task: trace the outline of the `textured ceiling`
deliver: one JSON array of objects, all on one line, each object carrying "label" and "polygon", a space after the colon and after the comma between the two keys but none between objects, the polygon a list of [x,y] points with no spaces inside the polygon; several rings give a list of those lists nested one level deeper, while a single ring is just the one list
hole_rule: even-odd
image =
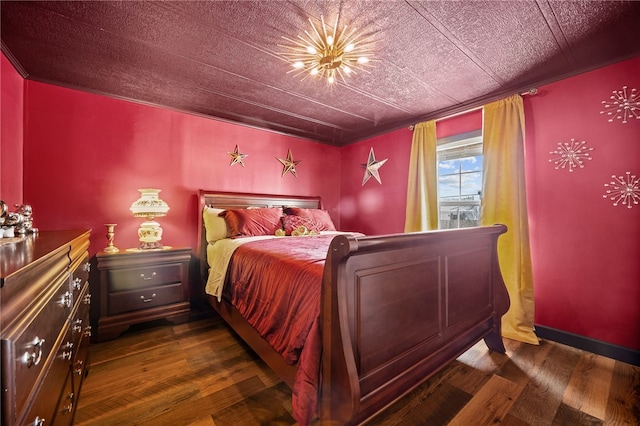
[{"label": "textured ceiling", "polygon": [[[428,119],[441,117],[514,93],[640,54],[640,1],[410,1],[390,0],[292,1],[87,1],[20,2],[8,1],[0,2],[2,50],[25,78],[218,118],[340,146]],[[338,13],[340,25],[346,24],[373,35],[375,59],[369,72],[361,72],[332,87],[317,79],[296,77],[282,56],[282,35],[293,38],[311,28],[308,20],[334,22]]]}]

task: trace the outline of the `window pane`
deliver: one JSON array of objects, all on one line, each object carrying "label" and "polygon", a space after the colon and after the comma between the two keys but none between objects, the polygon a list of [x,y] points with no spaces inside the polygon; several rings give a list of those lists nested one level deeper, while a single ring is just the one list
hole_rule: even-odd
[{"label": "window pane", "polygon": [[478,144],[471,147],[456,147],[449,149],[443,147],[438,153],[438,187],[439,209],[439,229],[449,229],[479,226],[480,210],[483,177],[482,168],[482,145]]},{"label": "window pane", "polygon": [[461,177],[458,173],[450,175],[440,175],[438,178],[438,195],[441,200],[460,200],[460,185]]}]

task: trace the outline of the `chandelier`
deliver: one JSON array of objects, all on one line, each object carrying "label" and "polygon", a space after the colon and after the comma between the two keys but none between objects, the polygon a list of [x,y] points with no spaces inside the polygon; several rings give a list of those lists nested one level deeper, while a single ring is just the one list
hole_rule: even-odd
[{"label": "chandelier", "polygon": [[314,76],[326,79],[329,84],[335,83],[338,76],[346,82],[345,77],[356,73],[356,70],[362,70],[369,64],[372,54],[371,41],[360,33],[356,34],[356,28],[347,33],[347,25],[339,31],[337,18],[334,26],[328,30],[323,17],[321,15],[321,27],[317,28],[309,18],[312,30],[304,32],[306,37],[299,34],[296,41],[283,36],[292,45],[279,45],[288,50],[282,54],[291,64],[294,69],[288,72],[299,72],[295,75],[306,74],[303,79],[309,76]]}]

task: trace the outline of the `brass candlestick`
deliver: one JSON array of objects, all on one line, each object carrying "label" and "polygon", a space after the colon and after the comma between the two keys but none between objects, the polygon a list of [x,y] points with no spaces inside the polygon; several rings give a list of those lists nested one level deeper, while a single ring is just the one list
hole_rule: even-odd
[{"label": "brass candlestick", "polygon": [[115,247],[113,242],[114,240],[115,234],[114,229],[117,224],[104,224],[107,228],[107,233],[106,238],[107,236],[108,245],[103,251],[106,253],[115,253],[119,252],[119,248]]}]

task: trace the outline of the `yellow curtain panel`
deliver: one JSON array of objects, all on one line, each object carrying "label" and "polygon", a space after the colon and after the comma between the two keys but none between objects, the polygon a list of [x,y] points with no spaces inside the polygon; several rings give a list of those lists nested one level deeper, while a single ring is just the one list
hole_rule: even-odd
[{"label": "yellow curtain panel", "polygon": [[436,140],[436,124],[434,120],[416,124],[414,128],[409,167],[405,227],[405,232],[413,232],[438,229],[437,173]]},{"label": "yellow curtain panel", "polygon": [[525,183],[524,154],[524,135],[525,125],[522,98],[517,94],[505,99],[485,105],[483,119],[483,159],[484,176],[481,212],[481,225],[503,224],[508,227],[508,232],[500,237],[498,245],[499,260],[502,273],[510,298],[510,310],[502,317],[502,333],[504,337],[532,344],[540,344],[534,330],[534,298]]}]

